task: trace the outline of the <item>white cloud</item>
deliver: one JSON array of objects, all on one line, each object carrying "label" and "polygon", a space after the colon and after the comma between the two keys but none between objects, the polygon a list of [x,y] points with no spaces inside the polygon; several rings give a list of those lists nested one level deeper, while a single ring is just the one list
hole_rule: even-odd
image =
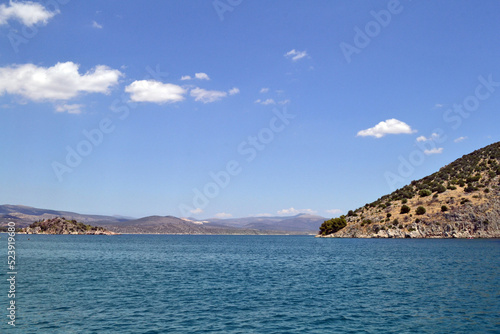
[{"label": "white cloud", "polygon": [[130,93],[131,100],[135,102],[149,102],[162,104],[163,103],[172,103],[184,100],[185,89],[175,84],[165,83],[153,80],[139,80],[132,83],[125,88],[125,92]]},{"label": "white cloud", "polygon": [[291,100],[287,99],[285,100],[284,100],[277,102],[281,105],[285,105],[291,102],[289,101]]},{"label": "white cloud", "polygon": [[467,139],[469,137],[464,136],[466,137],[463,136],[458,138],[457,138],[453,141],[456,143],[458,143]]},{"label": "white cloud", "polygon": [[293,60],[291,61],[296,61],[301,59],[307,56],[307,52],[305,51],[298,51],[294,49],[292,49],[284,55],[285,57],[290,58]]},{"label": "white cloud", "polygon": [[435,133],[432,133],[430,137],[420,136],[416,139],[418,143],[419,142],[423,142],[427,141],[438,140],[439,138],[439,134]]},{"label": "white cloud", "polygon": [[433,106],[436,108],[440,108],[444,107],[444,105],[439,103],[437,103]]},{"label": "white cloud", "polygon": [[372,136],[378,138],[383,137],[388,134],[410,134],[416,132],[416,130],[412,130],[410,126],[403,122],[393,118],[379,123],[373,127],[368,129],[359,131],[356,136]]},{"label": "white cloud", "polygon": [[56,106],[56,111],[59,112],[67,112],[70,114],[80,114],[81,112],[81,108],[84,106],[80,104],[62,104],[64,105],[60,105]]},{"label": "white cloud", "polygon": [[191,80],[192,79],[191,76],[187,75],[183,76],[182,76],[180,80],[184,81],[185,80]]},{"label": "white cloud", "polygon": [[263,101],[261,99],[257,99],[258,100],[254,101],[254,103],[263,104],[261,105],[266,105],[275,104],[276,102],[272,99],[267,99]]},{"label": "white cloud", "polygon": [[195,98],[195,101],[197,101],[205,103],[209,103],[217,101],[227,96],[227,93],[223,91],[207,90],[201,88],[195,87],[197,88],[192,89],[190,93],[191,96]]},{"label": "white cloud", "polygon": [[416,139],[417,141],[418,142],[427,141],[427,138],[424,136],[420,136]]},{"label": "white cloud", "polygon": [[260,93],[267,93],[269,90],[269,88],[261,88]]},{"label": "white cloud", "polygon": [[296,215],[301,213],[314,214],[317,212],[310,209],[296,209],[292,207],[290,207],[290,208],[277,211],[277,214],[280,215]]},{"label": "white cloud", "polygon": [[195,78],[201,80],[210,80],[209,76],[205,73],[195,73]]},{"label": "white cloud", "polygon": [[217,218],[221,218],[222,219],[227,218],[231,218],[232,216],[232,214],[228,213],[227,213],[221,212],[223,213],[218,213],[214,216]]},{"label": "white cloud", "polygon": [[53,12],[49,11],[43,6],[39,3],[31,2],[33,1],[20,2],[16,2],[10,1],[8,5],[4,4],[0,4],[0,25],[5,25],[10,19],[16,20],[29,27],[30,27],[36,24],[47,24],[50,19],[54,16],[60,12],[58,10]]},{"label": "white cloud", "polygon": [[95,21],[93,21],[92,26],[93,27],[98,29],[102,29],[103,27],[103,26]]},{"label": "white cloud", "polygon": [[443,148],[442,147],[440,148],[435,148],[428,150],[429,149],[424,150],[424,154],[428,155],[435,154],[441,154],[443,152]]},{"label": "white cloud", "polygon": [[333,209],[329,210],[326,210],[326,212],[331,214],[336,215],[342,213],[342,210],[338,209]]},{"label": "white cloud", "polygon": [[228,91],[229,95],[234,95],[240,93],[240,90],[237,88],[235,87],[233,88]]},{"label": "white cloud", "polygon": [[199,208],[197,208],[189,211],[193,214],[199,214],[203,213],[203,209]]},{"label": "white cloud", "polygon": [[107,94],[111,86],[116,85],[122,73],[103,65],[99,65],[81,76],[78,71],[79,65],[71,62],[58,63],[52,67],[47,68],[41,67],[31,64],[17,65],[6,67],[0,67],[0,96],[5,93],[9,94],[20,95],[33,101],[54,100],[67,100],[76,96],[80,93],[102,93]]}]

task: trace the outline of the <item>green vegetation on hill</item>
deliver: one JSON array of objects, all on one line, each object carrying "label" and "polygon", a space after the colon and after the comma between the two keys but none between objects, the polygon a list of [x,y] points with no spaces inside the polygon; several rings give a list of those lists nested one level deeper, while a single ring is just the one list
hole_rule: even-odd
[{"label": "green vegetation on hill", "polygon": [[334,233],[340,230],[346,226],[347,224],[344,216],[339,217],[341,218],[335,218],[325,221],[320,227],[320,232],[322,235],[326,235]]},{"label": "green vegetation on hill", "polygon": [[[364,206],[354,210],[350,210],[346,218],[346,224],[333,223],[332,220],[326,221],[320,228],[320,235],[326,235],[338,232],[347,226],[362,229],[368,234],[389,229],[401,229],[412,232],[416,227],[409,227],[411,223],[427,223],[431,218],[437,222],[453,214],[459,213],[461,208],[468,205],[474,207],[484,204],[493,199],[497,198],[500,191],[500,142],[490,145],[466,155],[443,167],[439,171],[419,180],[414,180],[409,184]],[[494,210],[500,209],[495,207]]]}]

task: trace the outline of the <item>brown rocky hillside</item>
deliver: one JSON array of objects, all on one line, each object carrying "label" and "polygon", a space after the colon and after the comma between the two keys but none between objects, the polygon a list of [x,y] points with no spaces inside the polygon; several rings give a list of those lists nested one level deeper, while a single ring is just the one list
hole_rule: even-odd
[{"label": "brown rocky hillside", "polygon": [[349,211],[347,215],[325,222],[320,228],[319,236],[367,238],[377,237],[382,238],[500,238],[500,141],[468,154],[445,166],[437,172],[382,197],[375,201],[353,211]]}]

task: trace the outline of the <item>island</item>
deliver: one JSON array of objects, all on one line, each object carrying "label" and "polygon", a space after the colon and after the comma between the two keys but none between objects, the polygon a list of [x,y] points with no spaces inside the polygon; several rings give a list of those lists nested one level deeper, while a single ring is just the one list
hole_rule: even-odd
[{"label": "island", "polygon": [[75,220],[69,220],[62,217],[54,217],[56,218],[44,219],[33,223],[27,227],[20,229],[20,233],[31,234],[55,234],[88,235],[118,235],[119,233],[112,232],[102,227],[98,227],[84,224]]}]

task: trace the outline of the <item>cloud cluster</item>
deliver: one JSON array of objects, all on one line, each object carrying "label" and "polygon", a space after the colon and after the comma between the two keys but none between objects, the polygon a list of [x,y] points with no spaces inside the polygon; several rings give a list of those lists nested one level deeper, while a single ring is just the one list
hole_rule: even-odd
[{"label": "cloud cluster", "polygon": [[372,136],[376,138],[381,138],[388,134],[411,134],[417,131],[412,129],[409,125],[403,122],[393,118],[388,120],[379,122],[378,124],[371,128],[359,131],[356,136]]},{"label": "cloud cluster", "polygon": [[53,12],[49,11],[43,6],[39,3],[31,2],[33,1],[20,2],[16,2],[10,1],[8,5],[6,4],[0,4],[0,25],[4,25],[8,23],[9,20],[14,20],[18,21],[27,26],[30,27],[36,24],[47,24],[50,19],[60,12],[56,11]]},{"label": "cloud cluster", "polygon": [[[117,85],[123,74],[119,71],[100,64],[83,74],[79,73],[79,65],[72,62],[63,62],[50,67],[44,67],[31,64],[13,65],[0,68],[0,96],[5,94],[16,95],[28,100],[36,102],[43,102],[48,101],[57,103],[55,107],[57,112],[66,112],[74,114],[80,113],[84,105],[61,103],[84,93],[95,93],[108,94],[113,86]],[[184,87],[171,83],[165,83],[155,80],[136,80],[125,87],[124,91],[130,95],[130,100],[134,102],[147,102],[161,104],[179,102],[185,100],[185,96],[189,94],[196,101],[204,103],[212,103],[228,96],[240,94],[239,88],[234,87],[226,91],[208,90],[197,87]],[[195,78],[202,80],[209,80],[207,73],[196,73]]]},{"label": "cloud cluster", "polygon": [[107,94],[112,86],[116,85],[123,73],[103,65],[99,65],[82,75],[78,70],[80,65],[70,62],[58,63],[50,68],[40,67],[33,64],[16,65],[5,67],[0,67],[0,95],[7,94],[19,95],[32,101],[59,100],[67,100],[75,97],[80,93],[100,93]]}]

